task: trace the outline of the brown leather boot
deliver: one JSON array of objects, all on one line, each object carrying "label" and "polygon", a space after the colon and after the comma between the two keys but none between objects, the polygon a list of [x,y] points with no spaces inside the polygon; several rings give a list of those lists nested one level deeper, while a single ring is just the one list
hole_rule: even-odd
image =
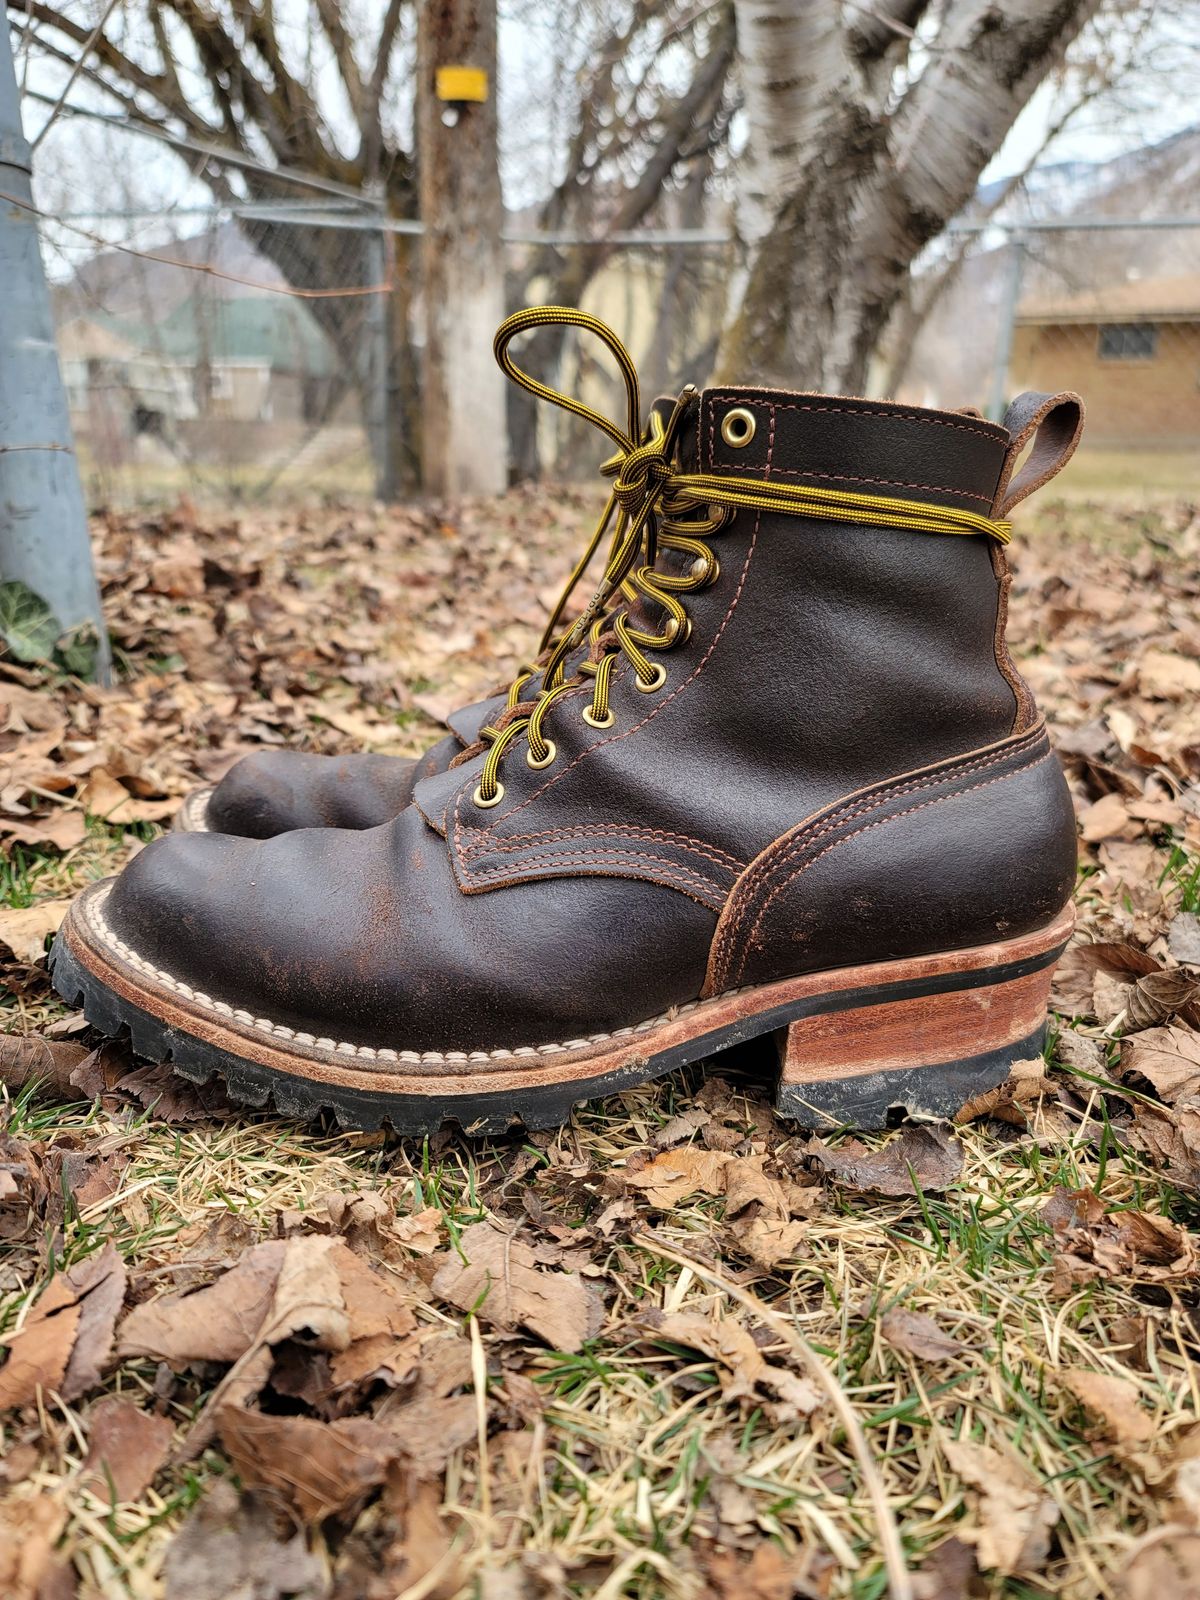
[{"label": "brown leather boot", "polygon": [[896,1109],[945,1115],[1041,1046],[1051,969],[1070,932],[1076,839],[1069,793],[1040,718],[1005,646],[1007,512],[1071,455],[1083,416],[1076,396],[1022,396],[1002,427],[971,416],[879,402],[725,386],[681,396],[663,440],[639,446],[637,379],[616,337],[581,314],[549,308],[508,319],[496,341],[505,370],[537,390],[506,354],[514,335],[550,317],[596,330],[622,362],[631,402],[625,427],[587,413],[617,444],[618,547],[604,591],[544,667],[539,693],[506,713],[452,768],[417,783],[413,803],[388,825],[360,832],[309,830],[262,841],[205,834],[162,838],[75,903],[54,948],[55,985],[106,1032],[129,1028],[136,1049],[201,1082],[220,1072],[236,1097],[300,1114],[331,1106],[345,1123],[425,1133],[449,1118],[478,1131],[559,1123],[576,1101],[638,1083],[755,1035],[777,1034],[782,1063],[779,1110],[810,1124],[883,1124]]},{"label": "brown leather boot", "polygon": [[[445,720],[450,732],[417,760],[364,753],[330,756],[287,750],[262,750],[241,758],[217,784],[194,789],[183,802],[171,826],[178,832],[215,832],[260,839],[307,827],[365,829],[390,821],[411,802],[415,785],[423,778],[445,771],[462,750],[477,742],[483,729],[503,713],[514,694],[497,694],[453,711]],[[595,536],[580,556],[549,617],[536,659],[522,672],[515,687],[517,693],[536,690],[538,668],[548,655],[570,601],[600,545]],[[675,405],[673,397],[658,397],[651,405],[644,444],[661,438]]]}]

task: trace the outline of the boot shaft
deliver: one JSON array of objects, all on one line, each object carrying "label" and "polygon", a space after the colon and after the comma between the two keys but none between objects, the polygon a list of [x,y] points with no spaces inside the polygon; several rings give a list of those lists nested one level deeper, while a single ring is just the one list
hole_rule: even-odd
[{"label": "boot shaft", "polygon": [[[650,652],[662,686],[646,694],[626,659],[613,673],[611,725],[600,729],[584,718],[594,701],[588,681],[563,696],[545,722],[556,753],[544,770],[508,751],[503,762],[504,798],[494,811],[480,812],[461,768],[416,786],[416,801],[428,821],[473,846],[494,843],[515,866],[521,840],[570,839],[580,852],[627,833],[691,841],[690,848],[744,864],[804,818],[848,792],[989,744],[1030,725],[1034,712],[1003,646],[1005,568],[985,536],[919,532],[878,523],[868,525],[741,508],[718,531],[699,540],[714,561],[711,582],[679,596],[687,624],[669,648]],[[680,470],[744,477],[747,485],[782,483],[988,515],[1008,471],[1012,442],[1008,428],[972,416],[852,399],[723,387],[697,397],[680,433]],[[678,577],[696,563],[689,550],[659,549],[657,570]],[[633,621],[652,632],[662,627],[663,611],[648,603],[633,609]],[[665,525],[686,530],[687,515]]]}]

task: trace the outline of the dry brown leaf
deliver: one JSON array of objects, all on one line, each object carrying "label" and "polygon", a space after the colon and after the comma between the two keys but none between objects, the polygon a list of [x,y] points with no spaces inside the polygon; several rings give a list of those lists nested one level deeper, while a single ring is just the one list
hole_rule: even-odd
[{"label": "dry brown leaf", "polygon": [[289,1528],[281,1535],[276,1514],[256,1496],[239,1494],[228,1481],[216,1478],[169,1545],[164,1566],[165,1594],[172,1600],[326,1600],[329,1592],[323,1564],[307,1551],[303,1532]]},{"label": "dry brown leaf", "polygon": [[951,1536],[926,1556],[920,1568],[912,1574],[914,1600],[964,1600],[973,1592],[972,1585],[979,1572],[973,1548],[958,1537]]},{"label": "dry brown leaf", "polygon": [[1178,1100],[1200,1097],[1200,1035],[1188,1029],[1173,1026],[1149,1029],[1122,1042],[1121,1069],[1124,1076],[1135,1074],[1147,1080],[1166,1104],[1173,1105]]},{"label": "dry brown leaf", "polygon": [[389,1469],[381,1497],[381,1516],[376,1530],[352,1532],[339,1552],[336,1570],[336,1600],[392,1600],[409,1592],[436,1600],[451,1600],[463,1590],[462,1560],[455,1558],[452,1535],[442,1511],[442,1485],[415,1476],[402,1461]]},{"label": "dry brown leaf", "polygon": [[837,1568],[828,1552],[808,1549],[792,1554],[786,1553],[775,1544],[760,1542],[748,1557],[735,1551],[714,1550],[703,1555],[706,1600],[826,1600]]},{"label": "dry brown leaf", "polygon": [[872,1149],[856,1139],[848,1139],[835,1148],[815,1139],[805,1152],[837,1181],[851,1187],[890,1196],[915,1196],[918,1184],[921,1192],[940,1192],[956,1182],[962,1172],[963,1152],[959,1143],[936,1127],[922,1125],[907,1129],[877,1149]]},{"label": "dry brown leaf", "polygon": [[954,1358],[965,1353],[963,1346],[941,1329],[933,1318],[902,1306],[895,1306],[880,1319],[880,1330],[887,1342],[902,1353],[924,1360],[941,1360]]},{"label": "dry brown leaf", "polygon": [[1138,681],[1141,692],[1152,699],[1180,700],[1200,694],[1200,662],[1173,652],[1155,649],[1145,651],[1138,664]]},{"label": "dry brown leaf", "polygon": [[1122,1600],[1200,1600],[1200,1532],[1176,1525],[1169,1524],[1151,1532],[1138,1542],[1119,1578],[1118,1593]]},{"label": "dry brown leaf", "polygon": [[650,1312],[642,1320],[654,1337],[702,1351],[716,1363],[724,1397],[762,1405],[776,1421],[810,1416],[824,1400],[821,1392],[811,1380],[767,1361],[750,1332],[735,1320],[709,1318],[696,1314]]},{"label": "dry brown leaf", "polygon": [[[168,1296],[134,1309],[121,1325],[121,1355],[146,1355],[181,1367],[201,1360],[233,1363],[210,1396],[187,1437],[187,1452],[192,1455],[206,1443],[219,1411],[250,1405],[272,1376],[273,1349],[302,1332],[309,1349],[335,1355],[330,1384],[358,1382],[384,1367],[376,1336],[397,1340],[415,1326],[410,1293],[393,1277],[385,1278],[371,1269],[338,1237],[303,1235],[256,1245],[206,1289]],[[335,1363],[339,1353],[347,1354],[344,1381]]]},{"label": "dry brown leaf", "polygon": [[92,772],[78,798],[86,812],[114,825],[160,821],[175,814],[180,806],[178,797],[150,800],[136,798],[106,767],[97,767]]},{"label": "dry brown leaf", "polygon": [[1064,1381],[1076,1398],[1099,1422],[1102,1437],[1110,1440],[1120,1449],[1143,1445],[1153,1437],[1155,1430],[1153,1422],[1139,1404],[1137,1386],[1129,1380],[1116,1375],[1083,1368],[1068,1368],[1062,1374]]},{"label": "dry brown leaf", "polygon": [[1179,1102],[1173,1107],[1157,1107],[1135,1100],[1131,1107],[1132,1121],[1123,1132],[1130,1146],[1148,1156],[1152,1164],[1167,1174],[1174,1183],[1193,1189],[1200,1189],[1200,1102]]},{"label": "dry brown leaf", "polygon": [[725,1193],[726,1169],[733,1158],[726,1152],[708,1150],[695,1145],[682,1148],[668,1150],[656,1155],[644,1167],[624,1173],[625,1181],[632,1187],[642,1191],[653,1206],[667,1210],[694,1194],[719,1195]]},{"label": "dry brown leaf", "polygon": [[595,1290],[576,1273],[537,1270],[531,1248],[486,1220],[466,1229],[460,1239],[461,1258],[457,1251],[444,1255],[432,1283],[434,1293],[465,1311],[475,1310],[484,1323],[505,1328],[526,1327],[552,1347],[567,1352],[577,1351],[598,1332],[603,1320],[603,1307]]},{"label": "dry brown leaf", "polygon": [[56,1091],[71,1098],[79,1097],[73,1092],[72,1075],[89,1056],[89,1052],[80,1045],[64,1040],[52,1039],[36,1035],[0,1035],[0,1082],[12,1093],[18,1092],[31,1082],[44,1081]]},{"label": "dry brown leaf", "polygon": [[1171,956],[1181,964],[1200,968],[1200,914],[1193,912],[1179,912],[1172,920],[1168,933],[1168,946]]},{"label": "dry brown leaf", "polygon": [[1117,793],[1110,793],[1103,796],[1082,812],[1079,819],[1081,835],[1085,842],[1096,843],[1102,840],[1113,838],[1136,839],[1141,833],[1140,825],[1131,818],[1125,799]]},{"label": "dry brown leaf", "polygon": [[1174,1016],[1178,1016],[1191,1027],[1200,1026],[1200,977],[1183,968],[1156,971],[1139,977],[1125,1001],[1126,1014],[1123,1031],[1127,1033],[1152,1028]]},{"label": "dry brown leaf", "polygon": [[99,1381],[100,1374],[112,1351],[114,1325],[125,1293],[126,1270],[111,1243],[99,1252],[52,1279],[19,1332],[11,1336],[9,1356],[0,1373],[0,1410],[32,1403],[40,1391],[58,1393],[66,1400],[76,1399]]},{"label": "dry brown leaf", "polygon": [[43,848],[48,845],[65,853],[81,844],[87,836],[86,818],[83,810],[71,810],[60,807],[51,817],[32,821],[20,821],[7,817],[0,817],[0,835],[13,839],[17,843]]},{"label": "dry brown leaf", "polygon": [[57,931],[71,903],[69,899],[53,899],[40,902],[27,908],[0,907],[0,946],[7,948],[16,959],[30,965],[35,965],[43,959],[46,938]]},{"label": "dry brown leaf", "polygon": [[206,1085],[196,1085],[178,1076],[167,1065],[149,1064],[124,1072],[112,1086],[113,1092],[152,1111],[156,1119],[170,1123],[188,1123],[236,1113],[220,1080],[215,1077]]},{"label": "dry brown leaf", "polygon": [[0,1594],[7,1600],[71,1600],[76,1591],[74,1576],[66,1562],[55,1556],[54,1548],[66,1524],[67,1510],[61,1498],[43,1492],[33,1498],[14,1498],[0,1503]]},{"label": "dry brown leaf", "polygon": [[823,1202],[817,1185],[800,1185],[787,1176],[774,1177],[765,1172],[765,1155],[735,1156],[726,1151],[690,1146],[661,1152],[644,1165],[625,1174],[627,1184],[642,1191],[653,1206],[666,1210],[695,1193],[726,1196],[726,1239],[730,1247],[750,1257],[759,1266],[769,1270],[800,1253],[808,1226],[795,1218],[809,1214]]},{"label": "dry brown leaf", "polygon": [[1080,1285],[1104,1277],[1122,1277],[1144,1282],[1189,1281],[1200,1269],[1200,1249],[1191,1235],[1165,1217],[1129,1210],[1106,1210],[1102,1201],[1090,1190],[1073,1191],[1059,1188],[1042,1208],[1041,1217],[1054,1232],[1056,1251],[1054,1266],[1056,1291],[1065,1294]]},{"label": "dry brown leaf", "polygon": [[1050,1549],[1050,1534],[1061,1517],[1056,1502],[1046,1494],[1028,1468],[997,1450],[964,1440],[946,1443],[945,1454],[952,1469],[977,1492],[974,1527],[963,1530],[961,1537],[975,1545],[980,1566],[1007,1575],[1036,1572],[1044,1564]]},{"label": "dry brown leaf", "polygon": [[251,1248],[241,1259],[210,1286],[191,1293],[167,1295],[133,1308],[121,1324],[118,1341],[118,1357],[145,1356],[180,1366],[196,1361],[235,1362],[255,1343],[272,1306],[287,1241],[269,1241]]},{"label": "dry brown leaf", "polygon": [[1028,1128],[1030,1117],[1036,1110],[1044,1095],[1054,1096],[1055,1086],[1046,1075],[1045,1063],[1039,1056],[1014,1063],[1003,1083],[972,1098],[955,1114],[954,1122],[960,1125],[988,1116],[1020,1128]]},{"label": "dry brown leaf", "polygon": [[127,1399],[115,1396],[104,1399],[94,1407],[88,1419],[89,1446],[81,1485],[101,1499],[115,1503],[135,1500],[143,1494],[165,1462],[170,1449],[174,1428],[169,1419],[147,1413]]},{"label": "dry brown leaf", "polygon": [[280,1495],[305,1525],[316,1524],[333,1515],[346,1516],[358,1510],[371,1490],[382,1483],[389,1467],[403,1452],[398,1436],[364,1417],[325,1423],[302,1417],[269,1416],[226,1405],[217,1413],[216,1426],[222,1444],[245,1487],[268,1489]]}]

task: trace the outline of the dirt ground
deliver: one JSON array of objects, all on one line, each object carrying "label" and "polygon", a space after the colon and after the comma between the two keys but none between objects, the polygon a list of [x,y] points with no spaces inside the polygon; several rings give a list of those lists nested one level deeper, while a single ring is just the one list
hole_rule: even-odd
[{"label": "dirt ground", "polygon": [[284,514],[202,518],[192,508],[100,522],[95,530],[119,679],[100,691],[49,667],[0,658],[0,959],[6,986],[0,1068],[0,1594],[7,1600],[370,1600],[858,1597],[1193,1596],[1200,1563],[1200,1329],[1197,1325],[1200,1187],[1200,509],[1183,500],[1149,509],[1071,499],[1018,522],[1014,639],[1067,767],[1081,818],[1080,935],[1059,970],[1048,1051],[949,1125],[817,1138],[775,1119],[768,1061],[751,1050],[588,1108],[560,1132],[477,1142],[450,1131],[420,1145],[240,1111],[97,1039],[56,1001],[45,977],[44,946],[76,889],[116,869],[170,818],[186,791],[262,745],[416,753],[438,735],[438,718],[519,668],[582,538],[591,497],[540,491],[444,510],[313,507]]}]

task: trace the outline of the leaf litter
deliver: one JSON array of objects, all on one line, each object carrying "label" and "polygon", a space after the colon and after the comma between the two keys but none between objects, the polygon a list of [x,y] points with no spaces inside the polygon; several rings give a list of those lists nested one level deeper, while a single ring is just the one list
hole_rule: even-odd
[{"label": "leaf litter", "polygon": [[[966,1107],[955,1131],[925,1124],[866,1139],[806,1135],[773,1117],[767,1068],[750,1053],[703,1080],[698,1070],[586,1109],[563,1131],[474,1144],[445,1132],[422,1149],[240,1111],[95,1037],[49,994],[43,945],[74,890],[132,856],[188,792],[257,747],[417,751],[437,735],[437,714],[485,692],[523,661],[545,605],[545,571],[567,571],[582,518],[572,495],[526,493],[446,511],[333,508],[206,522],[187,505],[164,517],[106,519],[97,530],[106,603],[127,673],[110,691],[10,659],[0,661],[0,843],[12,885],[0,910],[0,968],[11,998],[0,1050],[0,1396],[0,1591],[16,1600],[394,1600],[398,1593],[505,1600],[566,1594],[832,1596],[880,1592],[880,1543],[860,1471],[823,1394],[749,1305],[782,1310],[818,1349],[869,1439],[903,1534],[918,1600],[1011,1592],[1009,1582],[1072,1599],[1187,1595],[1200,1545],[1200,1444],[1188,1370],[1200,1350],[1195,1223],[1200,1198],[1200,712],[1190,682],[1200,668],[1200,522],[1188,506],[1162,510],[1153,543],[1140,542],[1141,511],[1111,548],[1076,544],[1054,507],[1017,553],[1016,646],[1055,734],[1081,819],[1080,931],[1057,976],[1054,1048]],[[648,1227],[715,1281],[631,1242]]]}]

